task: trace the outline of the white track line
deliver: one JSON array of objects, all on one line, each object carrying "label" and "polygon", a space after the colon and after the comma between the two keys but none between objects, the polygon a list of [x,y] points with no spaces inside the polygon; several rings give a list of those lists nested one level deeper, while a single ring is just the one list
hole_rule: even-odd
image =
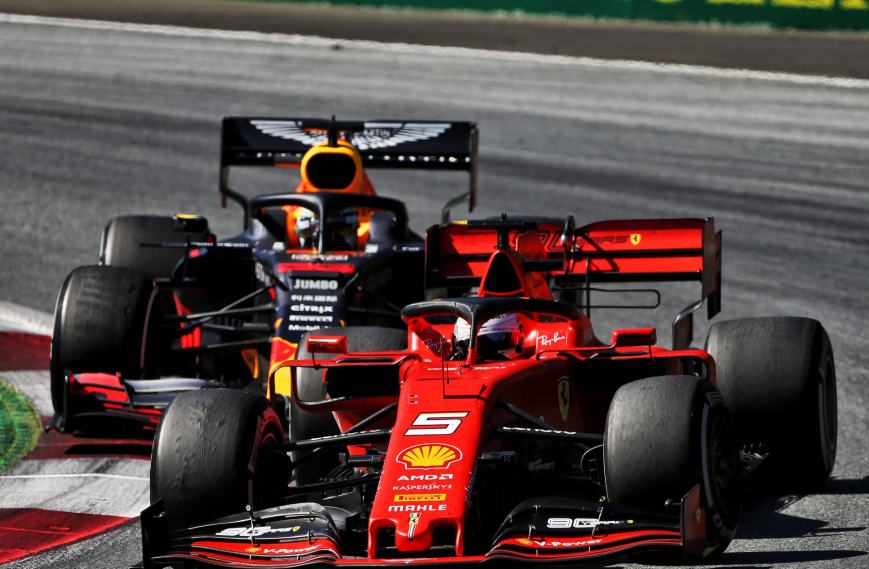
[{"label": "white track line", "polygon": [[53,315],[23,306],[4,301],[0,301],[0,330],[22,332],[51,336],[53,332]]},{"label": "white track line", "polygon": [[456,57],[509,62],[519,62],[677,74],[706,77],[774,81],[802,85],[863,89],[869,89],[869,80],[838,77],[830,77],[738,69],[726,69],[693,65],[622,60],[611,60],[587,57],[577,57],[454,47],[449,47],[328,38],[317,36],[194,28],[175,26],[126,23],[105,21],[35,16],[0,13],[0,23],[26,24],[96,30],[144,33],[166,36],[260,42],[309,47],[332,47],[339,43],[342,47],[363,49],[394,53]]},{"label": "white track line", "polygon": [[145,481],[147,482],[151,479],[144,477],[99,473],[77,473],[73,474],[41,474],[19,475],[4,475],[0,476],[0,481],[11,479],[39,479],[62,478],[104,478],[130,480]]}]

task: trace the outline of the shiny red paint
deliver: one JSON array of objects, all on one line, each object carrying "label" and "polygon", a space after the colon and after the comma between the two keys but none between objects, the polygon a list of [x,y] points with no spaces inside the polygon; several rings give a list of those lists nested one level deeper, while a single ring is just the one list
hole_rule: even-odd
[{"label": "shiny red paint", "polygon": [[[530,260],[545,259],[564,259],[566,249],[569,253],[567,264],[549,275],[589,275],[591,282],[606,282],[615,278],[620,282],[635,282],[673,280],[698,280],[702,282],[702,298],[708,298],[720,285],[721,249],[721,233],[715,231],[714,219],[697,219],[612,220],[593,223],[576,229],[574,238],[562,241],[564,226],[550,222],[542,222],[537,233],[512,231],[509,239],[514,249]],[[429,286],[445,286],[448,279],[464,279],[479,282],[489,269],[489,257],[497,244],[497,232],[475,230],[462,223],[444,225],[426,234],[426,276]]]},{"label": "shiny red paint", "polygon": [[340,354],[348,352],[346,336],[308,336],[306,343],[306,348],[309,353],[316,354],[323,353]]}]

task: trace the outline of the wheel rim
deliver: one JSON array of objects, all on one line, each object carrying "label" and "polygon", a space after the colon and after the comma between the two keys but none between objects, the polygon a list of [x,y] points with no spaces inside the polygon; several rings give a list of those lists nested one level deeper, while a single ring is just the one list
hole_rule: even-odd
[{"label": "wheel rim", "polygon": [[710,470],[710,488],[714,501],[721,513],[730,519],[738,513],[741,504],[740,467],[734,433],[731,426],[722,415],[716,414],[712,421],[710,433],[708,462]]}]

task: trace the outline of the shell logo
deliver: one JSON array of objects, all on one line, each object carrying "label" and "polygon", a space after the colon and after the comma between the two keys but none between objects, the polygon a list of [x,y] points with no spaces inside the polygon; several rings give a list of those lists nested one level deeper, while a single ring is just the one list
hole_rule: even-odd
[{"label": "shell logo", "polygon": [[516,541],[524,545],[532,545],[532,541],[530,539],[524,538],[517,538]]},{"label": "shell logo", "polygon": [[261,548],[259,547],[254,546],[245,549],[245,552],[252,553],[256,553],[261,551]]},{"label": "shell logo", "polygon": [[404,464],[405,468],[410,469],[446,468],[454,461],[461,459],[461,451],[450,445],[424,444],[407,448],[398,455],[397,461]]}]

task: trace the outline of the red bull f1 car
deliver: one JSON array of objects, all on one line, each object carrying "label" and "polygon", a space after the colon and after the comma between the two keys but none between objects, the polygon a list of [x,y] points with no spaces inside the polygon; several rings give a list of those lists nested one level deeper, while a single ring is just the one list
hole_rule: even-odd
[{"label": "red bull f1 car", "polygon": [[[208,389],[182,393],[169,406],[156,432],[152,458],[150,507],[141,513],[144,567],[439,566],[516,563],[552,565],[620,557],[699,561],[722,553],[737,532],[744,482],[788,492],[822,485],[834,465],[836,445],[835,369],[829,337],[817,321],[801,318],[755,318],[714,324],[704,349],[692,348],[692,313],[705,304],[710,318],[720,309],[721,237],[710,218],[608,221],[577,228],[570,217],[564,223],[506,218],[435,225],[426,234],[425,273],[428,288],[465,291],[462,296],[411,303],[400,312],[408,334],[406,349],[353,352],[342,333],[307,335],[305,357],[274,362],[269,378],[272,395],[281,381],[289,381],[297,415],[326,417],[336,430],[286,437],[273,400],[240,390]],[[591,291],[617,282],[700,281],[702,295],[675,319],[673,349],[658,347],[655,328],[615,330],[607,340],[597,336],[587,315],[593,305],[554,300],[553,290],[589,300]]]},{"label": "red bull f1 car", "polygon": [[[405,203],[377,195],[365,171],[372,169],[410,169],[469,172],[469,189],[446,204],[442,213],[446,220],[451,208],[466,200],[472,210],[476,200],[477,128],[473,122],[343,121],[316,119],[226,117],[222,124],[220,190],[224,207],[228,198],[242,206],[244,232],[232,238],[217,239],[202,216],[123,216],[110,221],[103,232],[99,266],[78,267],[66,278],[58,298],[51,352],[51,390],[55,414],[50,425],[58,430],[103,429],[106,420],[119,420],[125,425],[142,425],[152,433],[164,408],[179,392],[219,385],[263,392],[276,363],[306,352],[298,343],[308,331],[366,326],[351,339],[351,350],[403,349],[407,341],[399,311],[407,304],[424,299],[424,239],[409,228]],[[296,191],[248,197],[229,186],[230,170],[241,167],[297,168],[302,176]],[[275,401],[288,403],[289,383],[277,383]]]}]

